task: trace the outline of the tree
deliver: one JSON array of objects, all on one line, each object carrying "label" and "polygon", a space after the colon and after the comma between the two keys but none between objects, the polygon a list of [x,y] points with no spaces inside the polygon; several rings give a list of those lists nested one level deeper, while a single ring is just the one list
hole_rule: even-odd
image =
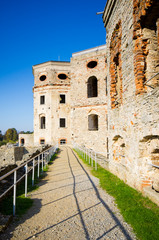
[{"label": "tree", "polygon": [[5,134],[5,139],[8,141],[12,140],[10,141],[16,141],[18,138],[17,130],[15,128],[11,128],[7,130]]},{"label": "tree", "polygon": [[18,140],[18,136],[17,131],[14,127],[12,130],[13,130],[13,139],[11,140],[16,141]]},{"label": "tree", "polygon": [[3,136],[1,130],[0,131],[0,141],[4,140],[3,139]]}]

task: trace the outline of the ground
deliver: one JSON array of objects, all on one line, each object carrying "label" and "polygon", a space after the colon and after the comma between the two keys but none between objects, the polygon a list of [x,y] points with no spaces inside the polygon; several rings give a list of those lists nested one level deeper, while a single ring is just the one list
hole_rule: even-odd
[{"label": "ground", "polygon": [[14,239],[18,240],[29,239],[69,239],[73,240],[78,239],[78,240],[89,239],[124,239],[136,239],[135,235],[134,235],[130,226],[124,221],[115,204],[113,198],[100,188],[98,179],[90,174],[89,168],[84,165],[70,147],[62,147],[58,156],[54,162],[50,167],[46,178],[41,181],[39,189],[30,194],[31,198],[34,199],[34,204],[30,210],[19,220],[14,220],[13,222],[8,228],[5,233],[0,236],[0,239]]}]

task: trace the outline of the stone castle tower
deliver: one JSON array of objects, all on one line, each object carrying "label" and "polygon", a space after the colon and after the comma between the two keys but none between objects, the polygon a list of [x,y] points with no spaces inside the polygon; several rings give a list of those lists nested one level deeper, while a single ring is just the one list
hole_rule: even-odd
[{"label": "stone castle tower", "polygon": [[33,66],[34,84],[33,90],[34,94],[34,145],[47,144],[54,144],[57,142],[60,144],[67,144],[71,145],[74,142],[87,145],[90,147],[94,145],[98,149],[103,152],[103,145],[105,152],[106,130],[106,100],[107,96],[106,91],[106,74],[105,51],[106,47],[105,45],[72,54],[71,62],[51,61],[36,65]]},{"label": "stone castle tower", "polygon": [[[71,145],[75,142],[99,152],[107,158],[108,166],[109,170],[133,187],[141,191],[148,187],[145,194],[151,195],[152,186],[159,192],[159,110],[159,29],[159,1],[151,0],[123,0],[119,1],[115,0],[107,0],[103,15],[103,20],[107,33],[105,45],[75,53],[73,53],[70,62],[48,62],[33,66],[33,72],[35,80],[34,91],[34,136],[20,136],[20,141],[23,139],[26,145],[31,144],[38,145],[43,144],[66,143]],[[158,197],[153,193],[153,201],[159,202]]]}]

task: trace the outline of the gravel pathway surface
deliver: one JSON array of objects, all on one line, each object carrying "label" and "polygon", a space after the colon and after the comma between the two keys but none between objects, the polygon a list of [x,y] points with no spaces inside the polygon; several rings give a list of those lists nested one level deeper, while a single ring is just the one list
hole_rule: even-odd
[{"label": "gravel pathway surface", "polygon": [[116,240],[125,239],[136,239],[135,235],[134,235],[130,226],[124,221],[117,208],[112,197],[109,195],[99,187],[99,180],[90,174],[89,168],[81,162],[71,148],[67,147],[62,147],[58,156],[54,162],[49,168],[46,178],[41,181],[39,189],[31,193],[31,196],[34,200],[34,204],[29,210],[20,220],[14,221],[0,238],[5,240],[10,239],[22,240],[25,239],[46,239],[50,240],[67,239],[75,240],[94,239],[98,240],[101,239],[112,239]]}]

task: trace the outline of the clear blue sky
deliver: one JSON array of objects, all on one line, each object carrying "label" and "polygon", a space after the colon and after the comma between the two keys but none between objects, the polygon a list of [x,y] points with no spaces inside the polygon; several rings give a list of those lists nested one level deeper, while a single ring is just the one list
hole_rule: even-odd
[{"label": "clear blue sky", "polygon": [[82,0],[78,1],[70,0],[64,1],[44,0],[29,0],[25,1],[21,0],[9,0],[7,1],[1,1],[0,12],[0,31],[1,35],[0,40],[0,66],[1,70],[0,79],[0,88],[1,92],[0,129],[3,133],[9,128],[15,128],[19,131],[33,130],[33,97],[32,88],[34,84],[32,72],[32,66],[36,64],[51,60],[57,60],[66,61],[70,60],[72,53],[100,45],[105,44],[106,34],[102,19],[102,15],[96,15],[96,12],[103,11],[107,0]]}]

